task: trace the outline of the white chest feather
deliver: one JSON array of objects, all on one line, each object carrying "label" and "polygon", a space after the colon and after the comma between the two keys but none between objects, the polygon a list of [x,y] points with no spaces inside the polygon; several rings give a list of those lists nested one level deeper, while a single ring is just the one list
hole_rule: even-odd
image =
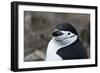
[{"label": "white chest feather", "polygon": [[62,58],[58,55],[56,53],[59,48],[61,48],[61,46],[56,44],[53,39],[49,42],[47,49],[46,57],[46,61],[51,61],[55,60],[53,61],[58,60],[62,60]]}]

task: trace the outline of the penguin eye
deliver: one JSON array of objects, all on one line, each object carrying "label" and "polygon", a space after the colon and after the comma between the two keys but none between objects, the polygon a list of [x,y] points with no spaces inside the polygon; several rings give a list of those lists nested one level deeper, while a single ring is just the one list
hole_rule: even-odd
[{"label": "penguin eye", "polygon": [[67,34],[70,35],[70,33]]}]

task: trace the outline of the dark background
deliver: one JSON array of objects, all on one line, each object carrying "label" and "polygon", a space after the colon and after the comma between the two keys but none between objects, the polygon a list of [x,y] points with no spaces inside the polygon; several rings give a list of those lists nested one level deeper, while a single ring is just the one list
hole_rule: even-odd
[{"label": "dark background", "polygon": [[62,13],[48,12],[44,12],[28,11],[24,11],[24,61],[43,61],[45,60],[45,56],[47,48],[48,43],[51,39],[52,37],[51,33],[52,35],[52,32],[57,24],[65,22],[69,22],[69,23],[73,24],[73,25],[77,30],[79,34],[80,38],[83,43],[83,44],[86,49],[88,56],[90,56],[90,15],[88,14],[71,13]]}]

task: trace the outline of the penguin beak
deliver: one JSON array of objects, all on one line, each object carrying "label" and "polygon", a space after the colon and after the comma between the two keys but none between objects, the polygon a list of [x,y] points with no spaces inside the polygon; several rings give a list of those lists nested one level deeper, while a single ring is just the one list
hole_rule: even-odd
[{"label": "penguin beak", "polygon": [[52,36],[56,37],[62,35],[63,33],[59,31],[54,31],[52,34]]}]

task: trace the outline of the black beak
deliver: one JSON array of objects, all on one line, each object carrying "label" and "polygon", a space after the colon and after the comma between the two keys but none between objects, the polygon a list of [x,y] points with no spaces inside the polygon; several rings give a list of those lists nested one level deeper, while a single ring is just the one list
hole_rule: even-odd
[{"label": "black beak", "polygon": [[53,34],[51,35],[56,37],[62,35],[63,33],[59,31],[55,31],[52,33]]}]

